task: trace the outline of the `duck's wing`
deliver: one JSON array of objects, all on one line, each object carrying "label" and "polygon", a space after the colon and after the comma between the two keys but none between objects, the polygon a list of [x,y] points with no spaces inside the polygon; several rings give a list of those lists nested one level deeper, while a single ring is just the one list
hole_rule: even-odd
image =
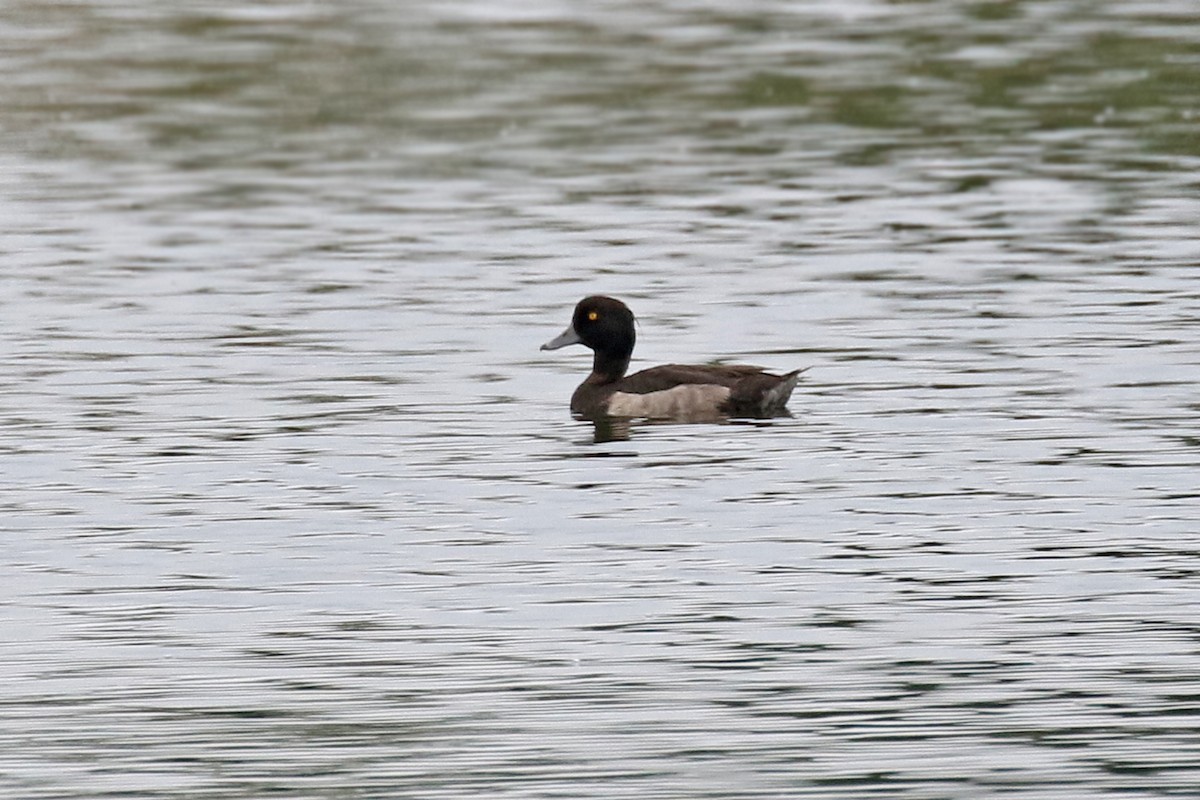
[{"label": "duck's wing", "polygon": [[746,365],[691,365],[669,364],[650,368],[622,378],[619,382],[619,390],[626,393],[643,394],[667,390],[684,385],[712,385],[733,388],[743,380],[757,376],[768,376],[761,367]]}]

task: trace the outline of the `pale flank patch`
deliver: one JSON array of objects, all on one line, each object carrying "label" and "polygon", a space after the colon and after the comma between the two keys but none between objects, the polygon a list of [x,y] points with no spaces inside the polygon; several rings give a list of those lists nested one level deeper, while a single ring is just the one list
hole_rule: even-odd
[{"label": "pale flank patch", "polygon": [[684,384],[671,389],[643,394],[616,392],[609,399],[607,413],[612,416],[625,417],[642,417],[656,419],[670,419],[684,421],[698,421],[716,419],[722,416],[718,410],[720,406],[730,395],[730,388],[712,384]]}]

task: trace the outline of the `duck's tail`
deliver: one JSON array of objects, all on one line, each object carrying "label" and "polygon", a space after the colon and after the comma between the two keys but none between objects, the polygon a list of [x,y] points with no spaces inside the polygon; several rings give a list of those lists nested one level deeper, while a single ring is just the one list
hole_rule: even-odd
[{"label": "duck's tail", "polygon": [[761,402],[761,411],[764,415],[768,415],[783,412],[802,373],[807,371],[808,367],[794,370],[782,376],[780,381],[766,390],[763,395]]}]

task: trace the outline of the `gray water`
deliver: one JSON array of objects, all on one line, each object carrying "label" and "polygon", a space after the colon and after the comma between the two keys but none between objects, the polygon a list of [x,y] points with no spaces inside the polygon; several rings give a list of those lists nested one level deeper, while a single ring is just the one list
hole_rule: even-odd
[{"label": "gray water", "polygon": [[[4,654],[0,695],[0,796],[6,798],[999,798],[1195,797],[1200,783],[1200,234],[1200,21],[1192,1],[834,2],[768,0],[352,2],[64,3],[8,2],[0,26],[0,275],[0,520]],[[635,366],[718,359],[810,370],[792,398],[793,417],[753,424],[637,426],[615,440],[568,416],[567,398],[591,365],[584,349],[539,353],[582,295],[620,295],[641,319]]]}]

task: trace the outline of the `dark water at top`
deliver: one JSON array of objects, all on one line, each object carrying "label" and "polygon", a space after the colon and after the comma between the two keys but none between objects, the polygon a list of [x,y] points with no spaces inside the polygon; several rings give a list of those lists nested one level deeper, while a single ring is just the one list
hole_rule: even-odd
[{"label": "dark water at top", "polygon": [[[9,2],[0,25],[0,256],[0,509],[4,677],[0,684],[0,796],[7,798],[991,798],[1193,797],[1200,782],[1200,336],[1200,21],[1191,2],[414,2],[161,4],[115,0],[89,3]],[[567,398],[589,367],[584,351],[538,352],[585,293],[623,296],[641,319],[635,366],[716,358],[811,370],[791,401],[794,417],[763,424],[648,426],[610,443],[567,415]]]}]

